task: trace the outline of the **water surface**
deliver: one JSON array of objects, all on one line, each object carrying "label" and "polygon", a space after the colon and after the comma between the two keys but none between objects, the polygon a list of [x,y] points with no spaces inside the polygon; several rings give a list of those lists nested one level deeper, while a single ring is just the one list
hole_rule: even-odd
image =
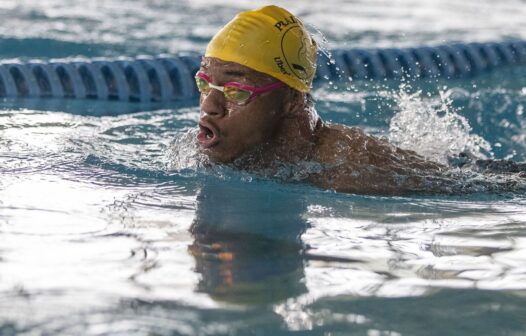
[{"label": "water surface", "polygon": [[[516,192],[483,193],[438,196],[376,197],[337,193],[298,183],[288,183],[222,167],[206,169],[196,163],[189,137],[200,115],[197,106],[131,104],[115,102],[5,99],[0,104],[0,335],[219,335],[318,334],[335,335],[522,335],[526,329],[526,196]],[[414,82],[355,82],[317,87],[314,93],[322,119],[359,127],[440,161],[465,148],[483,157],[526,160],[526,68],[506,68],[480,77],[450,81]],[[1,2],[0,57],[67,57],[191,51],[201,52],[212,34],[237,11],[264,3],[243,1],[238,3],[142,1],[92,3],[52,1]],[[291,9],[326,36],[326,46],[407,46],[457,41],[480,41],[524,38],[524,5],[523,1],[414,2],[330,2],[289,5]]]}]

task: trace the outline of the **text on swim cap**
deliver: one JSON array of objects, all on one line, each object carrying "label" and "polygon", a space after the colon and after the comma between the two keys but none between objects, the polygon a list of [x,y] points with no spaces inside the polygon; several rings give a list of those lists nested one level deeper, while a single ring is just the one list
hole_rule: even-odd
[{"label": "text on swim cap", "polygon": [[289,24],[293,24],[297,23],[297,22],[293,15],[292,15],[288,17],[283,21],[283,20],[278,21],[274,26],[280,31],[282,31],[282,27],[285,27],[289,25]]},{"label": "text on swim cap", "polygon": [[285,68],[284,62],[282,61],[281,57],[275,57],[274,60],[279,69],[280,69],[281,73],[288,75],[290,75],[291,74],[287,72]]}]

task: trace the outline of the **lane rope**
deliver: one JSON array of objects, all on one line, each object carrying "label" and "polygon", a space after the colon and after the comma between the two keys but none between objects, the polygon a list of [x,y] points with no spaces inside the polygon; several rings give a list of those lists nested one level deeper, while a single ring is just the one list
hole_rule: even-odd
[{"label": "lane rope", "polygon": [[[156,57],[142,56],[131,58],[106,59],[102,58],[86,59],[10,61],[0,61],[0,97],[40,97],[115,100],[137,102],[158,102],[192,100],[198,96],[193,77],[199,67],[201,56],[196,53],[175,56],[169,55],[161,55]],[[468,78],[498,68],[505,66],[526,64],[526,41],[510,41],[506,42],[476,43],[460,43],[429,47],[377,49],[336,49],[327,54],[319,53],[317,72],[314,81],[315,85],[329,81],[335,82],[363,80],[401,79],[438,78]]]}]

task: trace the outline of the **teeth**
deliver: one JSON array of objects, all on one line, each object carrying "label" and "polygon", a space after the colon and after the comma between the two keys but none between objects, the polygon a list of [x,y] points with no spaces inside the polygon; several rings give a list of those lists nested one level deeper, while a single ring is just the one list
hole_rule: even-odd
[{"label": "teeth", "polygon": [[209,139],[213,138],[212,137],[212,135],[210,134],[206,134],[206,138]]}]

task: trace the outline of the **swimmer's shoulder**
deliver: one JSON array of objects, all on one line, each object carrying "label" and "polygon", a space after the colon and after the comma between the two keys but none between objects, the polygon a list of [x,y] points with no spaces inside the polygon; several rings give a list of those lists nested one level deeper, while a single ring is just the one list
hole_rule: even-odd
[{"label": "swimmer's shoulder", "polygon": [[361,129],[357,127],[351,127],[339,124],[324,123],[316,130],[316,151],[318,155],[318,160],[325,163],[330,162],[337,158],[341,159],[342,155],[355,153],[361,149],[367,141],[377,141],[377,140],[368,135]]}]

